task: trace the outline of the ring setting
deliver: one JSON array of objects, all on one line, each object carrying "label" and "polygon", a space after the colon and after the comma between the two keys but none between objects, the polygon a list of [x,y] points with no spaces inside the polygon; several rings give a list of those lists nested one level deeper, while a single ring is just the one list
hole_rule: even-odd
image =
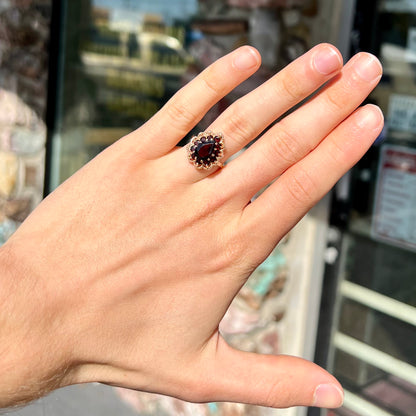
[{"label": "ring setting", "polygon": [[187,144],[188,160],[198,169],[203,169],[207,170],[215,166],[221,167],[224,165],[219,161],[223,155],[224,147],[224,141],[222,133],[215,133],[211,131],[206,132],[201,132],[196,136],[192,137],[191,141]]}]

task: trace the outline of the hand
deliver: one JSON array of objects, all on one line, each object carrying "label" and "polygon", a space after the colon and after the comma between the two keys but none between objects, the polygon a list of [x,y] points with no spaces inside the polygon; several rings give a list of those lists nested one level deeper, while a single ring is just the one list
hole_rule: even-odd
[{"label": "hand", "polygon": [[[93,381],[174,396],[189,401],[233,401],[277,407],[304,405],[335,407],[342,404],[342,390],[338,382],[322,368],[299,358],[284,356],[264,356],[233,350],[219,334],[218,326],[232,300],[255,268],[265,259],[279,241],[365,152],[379,134],[383,124],[381,112],[372,104],[356,109],[381,78],[381,66],[375,57],[364,53],[357,55],[343,67],[339,51],[324,43],[312,49],[264,84],[232,105],[210,126],[210,130],[224,133],[225,147],[224,162],[248,144],[284,113],[328,82],[313,98],[265,132],[258,141],[222,169],[198,170],[188,162],[185,149],[175,146],[215,103],[258,69],[261,58],[253,48],[243,47],[218,60],[182,89],[148,122],[104,151],[46,198],[0,251],[2,298],[1,331],[5,352],[1,358],[0,403],[4,406],[36,397],[56,387]],[[253,195],[270,183],[268,189],[251,204]],[[12,376],[3,370],[13,365],[15,369]]]}]

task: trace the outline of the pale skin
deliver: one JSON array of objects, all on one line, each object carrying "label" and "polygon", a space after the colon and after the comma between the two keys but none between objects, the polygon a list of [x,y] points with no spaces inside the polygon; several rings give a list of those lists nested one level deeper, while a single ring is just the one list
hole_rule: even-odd
[{"label": "pale skin", "polygon": [[[268,255],[279,241],[366,151],[380,133],[383,123],[382,113],[373,104],[356,109],[380,80],[382,69],[375,57],[362,52],[344,66],[340,54],[333,46],[323,44],[315,47],[264,84],[235,103],[219,116],[209,129],[223,133],[226,147],[223,162],[239,151],[286,111],[330,80],[312,99],[267,131],[254,145],[220,169],[198,170],[188,162],[185,148],[175,147],[216,102],[258,69],[261,58],[255,49],[245,46],[221,58],[182,89],[151,120],[104,151],[46,198],[0,250],[0,327],[1,339],[0,372],[0,408],[25,403],[61,386],[96,381],[111,385],[164,394],[195,402],[232,401],[276,407],[307,406],[338,407],[342,402],[342,388],[334,377],[316,365],[300,358],[285,356],[265,356],[237,351],[227,345],[218,330],[219,323],[233,299],[252,272]],[[259,198],[250,203],[255,193],[275,181]]]}]

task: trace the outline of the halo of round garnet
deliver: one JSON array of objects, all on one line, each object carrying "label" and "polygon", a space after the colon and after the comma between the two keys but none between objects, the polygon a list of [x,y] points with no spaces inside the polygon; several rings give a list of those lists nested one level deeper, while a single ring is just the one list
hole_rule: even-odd
[{"label": "halo of round garnet", "polygon": [[219,159],[223,156],[224,144],[222,133],[214,133],[209,131],[207,132],[202,132],[192,138],[187,147],[189,161],[198,169],[209,169],[215,165],[222,165]]}]

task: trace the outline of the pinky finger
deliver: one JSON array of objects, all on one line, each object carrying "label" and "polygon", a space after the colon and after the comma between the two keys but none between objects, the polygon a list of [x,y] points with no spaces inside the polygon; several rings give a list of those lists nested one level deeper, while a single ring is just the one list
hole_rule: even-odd
[{"label": "pinky finger", "polygon": [[357,110],[333,130],[321,144],[300,161],[288,169],[255,201],[245,208],[243,219],[251,232],[255,232],[262,246],[260,250],[271,249],[335,184],[365,153],[380,133],[383,126],[383,116],[381,111],[377,106],[367,105]]}]

